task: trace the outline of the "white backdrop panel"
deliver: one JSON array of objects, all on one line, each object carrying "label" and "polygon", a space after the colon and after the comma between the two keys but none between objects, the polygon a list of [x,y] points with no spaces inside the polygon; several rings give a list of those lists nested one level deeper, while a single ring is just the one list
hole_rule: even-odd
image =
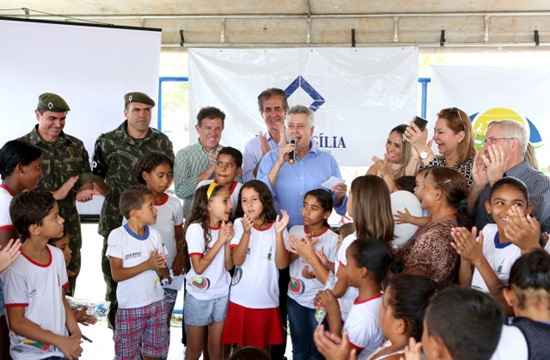
[{"label": "white backdrop panel", "polygon": [[[437,112],[442,108],[455,106],[461,108],[468,113],[473,121],[474,129],[483,129],[489,121],[509,118],[524,123],[529,129],[529,136],[531,143],[535,146],[538,160],[542,168],[547,170],[550,163],[550,155],[546,149],[545,143],[550,136],[550,102],[545,99],[550,92],[550,69],[538,67],[472,66],[435,65],[432,68],[432,78],[429,91],[429,103],[428,118],[434,125]],[[476,133],[478,146],[483,134]]]},{"label": "white backdrop panel", "polygon": [[[0,137],[0,143],[23,135],[31,130],[36,123],[34,112],[39,94],[45,92],[55,92],[62,96],[72,108],[67,117],[65,132],[83,140],[91,156],[94,142],[100,133],[111,130],[123,121],[123,95],[130,91],[143,91],[153,98],[157,98],[161,35],[160,31],[137,29],[128,29],[0,19],[0,41],[2,52],[0,59],[0,119],[4,125]],[[152,124],[156,125],[156,110]]]},{"label": "white backdrop panel", "polygon": [[[324,99],[315,114],[315,133],[322,148],[331,152],[342,166],[365,166],[373,155],[381,155],[388,132],[395,125],[409,121],[416,113],[418,49],[413,47],[403,48],[319,48],[281,49],[190,49],[190,79],[191,83],[190,104],[191,118],[195,119],[199,108],[209,105],[220,107],[227,114],[222,143],[242,149],[248,140],[261,131],[266,131],[258,109],[257,96],[263,90],[270,87],[296,88],[289,98],[289,106],[297,104],[311,105],[315,100]],[[190,142],[197,142],[196,135],[192,130]]]}]

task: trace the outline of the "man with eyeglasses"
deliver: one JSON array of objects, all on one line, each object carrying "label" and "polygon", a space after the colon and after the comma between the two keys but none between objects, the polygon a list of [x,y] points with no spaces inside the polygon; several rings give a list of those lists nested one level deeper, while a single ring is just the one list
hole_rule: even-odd
[{"label": "man with eyeglasses", "polygon": [[284,122],[288,109],[288,105],[286,95],[282,89],[274,88],[270,88],[261,92],[258,97],[258,104],[260,113],[267,127],[267,133],[260,133],[253,138],[246,144],[243,156],[243,164],[242,168],[243,174],[243,181],[245,182],[256,178],[259,164],[265,154],[272,150],[277,149],[282,136],[284,136]]},{"label": "man with eyeglasses", "polygon": [[526,160],[526,154],[528,141],[526,129],[520,123],[510,120],[503,120],[490,122],[487,130],[483,149],[477,153],[474,161],[473,172],[474,181],[468,200],[469,207],[473,212],[475,224],[479,230],[491,221],[485,207],[485,202],[489,200],[491,186],[502,177],[507,176],[518,178],[524,182],[528,190],[529,200],[534,210],[533,214],[541,224],[541,231],[546,232],[550,231],[550,179],[541,172],[531,166]]}]

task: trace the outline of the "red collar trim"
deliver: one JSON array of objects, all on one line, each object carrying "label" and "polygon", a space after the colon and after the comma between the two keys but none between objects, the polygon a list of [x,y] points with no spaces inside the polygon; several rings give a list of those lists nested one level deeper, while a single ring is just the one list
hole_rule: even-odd
[{"label": "red collar trim", "polygon": [[265,231],[270,230],[274,223],[268,223],[266,224],[261,225],[263,226],[258,227],[254,225],[254,229],[258,231]]},{"label": "red collar trim", "polygon": [[209,225],[209,230],[220,230],[221,226],[221,224],[215,227],[213,227]]},{"label": "red collar trim", "polygon": [[235,181],[234,181],[230,184],[229,189],[229,190],[232,195],[234,191],[237,186],[237,182]]},{"label": "red collar trim", "polygon": [[45,248],[47,248],[49,256],[49,259],[47,263],[46,264],[42,264],[36,261],[29,257],[23,252],[20,253],[30,262],[35,265],[39,267],[46,268],[50,266],[52,262],[53,257],[50,250],[48,246]]},{"label": "red collar trim", "polygon": [[360,300],[359,296],[355,299],[353,304],[355,304],[356,305],[365,303],[378,298],[382,297],[383,294],[381,292],[368,298],[364,300]]},{"label": "red collar trim", "polygon": [[17,194],[6,184],[0,184],[0,188],[2,188],[6,190],[11,196],[15,196]]},{"label": "red collar trim", "polygon": [[[320,234],[314,235],[312,236],[316,238],[321,236],[325,234],[329,229],[327,226]],[[304,231],[307,235],[309,232],[308,227],[304,226]]]},{"label": "red collar trim", "polygon": [[169,195],[165,193],[163,193],[157,203],[157,201],[153,204],[156,206],[161,206],[167,203],[168,199],[169,199]]}]

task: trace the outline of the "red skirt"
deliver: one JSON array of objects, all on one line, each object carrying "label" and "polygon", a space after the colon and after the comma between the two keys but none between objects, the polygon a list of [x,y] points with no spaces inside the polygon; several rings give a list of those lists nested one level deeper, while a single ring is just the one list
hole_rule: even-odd
[{"label": "red skirt", "polygon": [[281,316],[278,308],[262,309],[255,309],[247,308],[231,302],[229,302],[226,319],[225,319],[222,339],[224,344],[230,345],[251,346],[264,349],[271,345],[283,344],[283,338],[281,322]]}]

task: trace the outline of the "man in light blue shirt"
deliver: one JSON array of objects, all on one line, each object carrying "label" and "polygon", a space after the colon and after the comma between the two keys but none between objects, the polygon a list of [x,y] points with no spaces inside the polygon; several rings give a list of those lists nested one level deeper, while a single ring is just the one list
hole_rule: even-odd
[{"label": "man in light blue shirt", "polygon": [[[298,105],[291,108],[288,112],[288,137],[296,141],[296,145],[286,144],[284,137],[277,149],[272,150],[263,157],[258,170],[258,179],[266,183],[270,188],[273,194],[275,202],[279,209],[285,209],[288,213],[290,218],[289,227],[299,224],[303,224],[302,212],[304,196],[310,190],[322,187],[323,183],[331,177],[342,178],[338,164],[332,155],[319,149],[317,145],[312,142],[312,137],[314,129],[313,122],[313,114],[306,106]],[[347,203],[346,186],[343,182],[332,188],[336,213],[345,215]],[[288,161],[291,151],[295,152],[295,161],[292,165]]]},{"label": "man in light blue shirt", "polygon": [[256,178],[259,164],[265,154],[272,150],[276,150],[281,138],[281,134],[284,130],[284,121],[288,107],[286,96],[283,90],[276,88],[271,88],[261,92],[258,97],[258,104],[260,113],[267,127],[267,134],[258,134],[247,143],[243,155],[243,164],[242,168],[243,174],[243,181],[245,182]]}]

